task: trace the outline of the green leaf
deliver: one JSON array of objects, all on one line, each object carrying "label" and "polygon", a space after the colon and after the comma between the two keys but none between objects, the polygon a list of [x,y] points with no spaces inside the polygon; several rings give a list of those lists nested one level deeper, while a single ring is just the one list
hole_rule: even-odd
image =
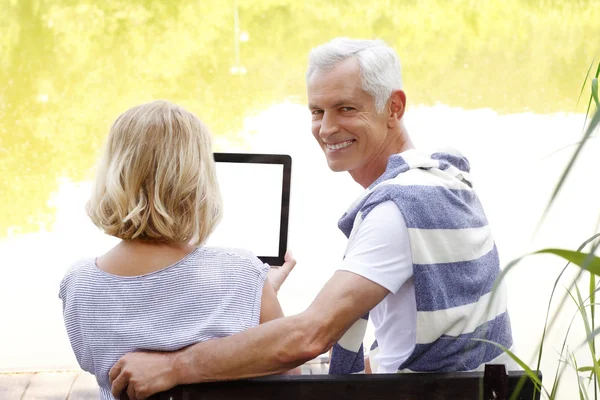
[{"label": "green leaf", "polygon": [[[587,245],[600,237],[600,232],[589,238],[581,244],[576,252],[568,250],[556,249],[545,249],[535,253],[528,254],[513,260],[506,266],[501,271],[495,282],[490,303],[491,305],[498,288],[510,270],[518,265],[522,259],[534,254],[547,253],[554,254],[566,259],[568,262],[555,282],[553,288],[549,301],[542,339],[540,344],[537,370],[539,370],[543,350],[544,338],[552,329],[556,321],[556,317],[562,308],[565,302],[565,298],[563,298],[551,321],[548,324],[548,318],[553,297],[560,278],[572,260],[583,265],[582,257],[584,261],[587,253],[580,253]],[[562,362],[562,367],[557,367],[555,378],[551,393],[547,398],[554,399],[558,388],[558,383],[567,363]],[[564,353],[569,332],[576,316],[579,312],[579,308],[574,314],[566,334],[560,355]],[[513,358],[519,365],[523,366],[519,359]],[[592,254],[598,246],[594,246],[591,252]],[[572,296],[570,292],[564,296]],[[580,273],[573,282],[579,277]]]},{"label": "green leaf", "polygon": [[[568,338],[572,327],[576,317],[579,313],[579,310],[577,310],[572,317],[565,335],[563,339],[562,349],[561,347],[559,362],[556,370],[554,382],[551,390],[550,399],[555,399],[559,384],[563,373],[568,363],[566,359],[563,359],[563,355],[565,351]],[[540,345],[540,357],[538,360],[538,364],[536,368],[538,371],[540,367],[542,347]],[[546,321],[544,329],[544,334],[546,331],[546,327],[547,323]],[[569,263],[567,266],[571,264]]]},{"label": "green leaf", "polygon": [[578,386],[580,398],[580,400],[587,400],[587,393],[583,390],[582,385],[582,383],[579,375],[577,372],[578,368],[576,359],[574,355],[572,355],[573,364],[574,366],[577,379]]},{"label": "green leaf", "polygon": [[[500,344],[484,339],[472,339],[470,340],[482,342],[494,345],[500,349],[515,361],[523,369],[534,384],[535,387],[538,391],[542,389],[546,392],[546,396],[548,393],[543,387],[542,383],[539,378],[537,374],[523,361],[508,349]],[[512,397],[518,396],[518,392],[515,391]]]},{"label": "green leaf", "polygon": [[[589,291],[590,310],[591,320],[591,330],[594,331],[596,327],[595,326],[595,315],[596,283],[596,275],[590,272]],[[590,374],[593,378],[594,388],[594,399],[597,400],[598,391],[597,390],[597,380],[598,376],[594,373]],[[591,338],[591,345],[595,352],[596,347],[595,342],[595,338]]]},{"label": "green leaf", "polygon": [[[592,334],[587,314],[585,310],[585,305],[583,300],[579,289],[577,285],[575,285],[577,296],[576,300],[568,289],[567,291],[571,296],[577,305],[583,320],[586,332],[586,336],[589,338]],[[597,360],[595,352],[592,341],[588,339],[586,341],[590,349],[590,352],[592,356],[592,360]],[[594,373],[598,376],[600,376],[600,364],[598,364],[598,361],[595,361],[594,369]],[[577,369],[576,360],[574,356],[573,357],[576,369]]]},{"label": "green leaf", "polygon": [[591,70],[595,61],[595,59],[591,62],[582,85],[576,104],[578,105],[586,85],[588,77],[589,77],[590,73]]},{"label": "green leaf", "polygon": [[[592,92],[589,99],[587,109],[585,114],[584,123],[584,129],[585,127],[591,106],[591,104],[593,97],[593,82],[592,85]],[[600,63],[599,61],[598,67],[596,71],[595,78],[598,78],[600,73]]]},{"label": "green leaf", "polygon": [[[567,262],[556,279],[554,283],[548,303],[542,336],[538,351],[538,359],[537,361],[536,370],[540,369],[546,335],[549,330],[553,327],[556,317],[552,319],[550,325],[548,324],[551,306],[558,283],[568,267],[571,263]],[[560,379],[560,374],[564,371],[565,363],[559,363],[556,370],[556,374],[553,386],[551,392],[550,398],[553,399],[556,393]],[[561,358],[564,353],[566,347],[566,343],[571,327],[578,312],[573,315],[565,336],[560,354]],[[578,252],[582,251],[587,245],[600,236],[600,234],[595,234],[583,242],[577,249]],[[556,311],[556,316],[560,312],[566,299],[566,294],[561,303]]]},{"label": "green leaf", "polygon": [[592,79],[592,96],[595,102],[597,108],[600,108],[600,102],[598,98],[598,77],[597,79],[596,77]]},{"label": "green leaf", "polygon": [[534,252],[533,254],[544,254],[542,253],[553,254],[559,256],[572,263],[577,265],[583,269],[591,272],[597,275],[600,275],[600,258],[591,253],[586,253],[578,251],[559,249],[545,249]]},{"label": "green leaf", "polygon": [[[582,139],[577,148],[563,172],[555,188],[547,205],[535,230],[537,232],[548,213],[555,199],[567,178],[581,151],[589,138],[600,122],[600,108],[597,108],[585,131]],[[599,71],[600,69],[600,63],[599,65]]]}]

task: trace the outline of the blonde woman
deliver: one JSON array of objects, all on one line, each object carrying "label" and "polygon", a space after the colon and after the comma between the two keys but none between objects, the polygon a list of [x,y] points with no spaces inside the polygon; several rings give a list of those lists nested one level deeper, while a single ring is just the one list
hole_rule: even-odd
[{"label": "blonde woman", "polygon": [[94,188],[86,209],[93,223],[107,234],[121,239],[120,243],[100,257],[80,261],[68,270],[60,286],[65,326],[74,352],[81,368],[95,375],[100,388],[100,399],[114,399],[111,393],[108,373],[113,364],[125,353],[140,350],[173,351],[198,342],[234,334],[283,315],[274,290],[267,277],[269,266],[247,251],[236,249],[207,248],[202,245],[218,223],[221,215],[221,200],[215,171],[209,130],[197,117],[180,107],[167,101],[155,101],[129,109],[116,120],[111,128],[104,152],[99,162]]}]

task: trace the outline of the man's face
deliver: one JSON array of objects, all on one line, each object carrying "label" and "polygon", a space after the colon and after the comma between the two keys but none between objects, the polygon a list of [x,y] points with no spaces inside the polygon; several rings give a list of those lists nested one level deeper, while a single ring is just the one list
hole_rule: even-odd
[{"label": "man's face", "polygon": [[325,153],[329,167],[334,171],[352,171],[363,168],[372,160],[384,151],[385,142],[388,135],[388,129],[386,113],[378,114],[375,108],[374,98],[362,89],[360,71],[358,63],[355,59],[350,58],[341,62],[331,69],[326,71],[319,71],[312,74],[307,83],[307,87],[309,107],[312,114],[312,133]]}]

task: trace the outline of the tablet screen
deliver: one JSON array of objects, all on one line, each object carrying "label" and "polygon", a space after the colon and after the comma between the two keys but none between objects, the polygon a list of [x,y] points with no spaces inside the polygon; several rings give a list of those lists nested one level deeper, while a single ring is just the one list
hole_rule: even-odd
[{"label": "tablet screen", "polygon": [[[284,187],[284,165],[275,163],[241,162],[232,162],[216,161],[216,171],[223,202],[222,220],[205,243],[209,246],[241,248],[250,251],[267,263],[280,256],[282,210],[282,198]],[[287,209],[285,220],[287,224]]]}]

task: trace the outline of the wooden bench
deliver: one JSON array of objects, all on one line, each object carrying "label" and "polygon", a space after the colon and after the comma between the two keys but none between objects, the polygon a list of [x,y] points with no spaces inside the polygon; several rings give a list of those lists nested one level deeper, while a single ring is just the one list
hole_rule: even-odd
[{"label": "wooden bench", "polygon": [[[383,374],[274,376],[244,380],[179,386],[168,391],[151,396],[150,400],[301,400],[323,399],[328,400],[414,400],[418,399],[433,400],[508,400],[519,382],[523,377],[524,384],[517,399],[526,400],[540,400],[540,394],[535,389],[533,382],[522,371],[506,373],[504,365],[486,365],[485,372]],[[541,382],[541,373],[537,373]]]}]

